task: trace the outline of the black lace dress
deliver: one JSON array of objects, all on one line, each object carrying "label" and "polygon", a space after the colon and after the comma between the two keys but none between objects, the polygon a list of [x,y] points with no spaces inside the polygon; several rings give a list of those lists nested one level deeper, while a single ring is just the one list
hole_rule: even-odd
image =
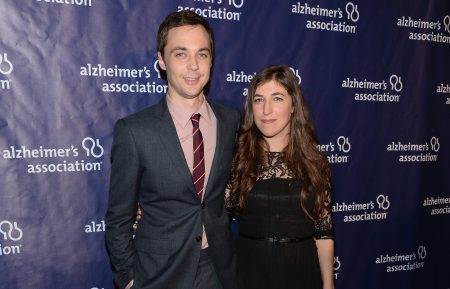
[{"label": "black lace dress", "polygon": [[[320,269],[315,239],[326,239],[333,238],[331,215],[327,214],[315,222],[308,218],[300,206],[300,191],[302,184],[302,180],[293,180],[291,173],[283,162],[281,153],[272,153],[268,154],[268,166],[261,166],[255,186],[249,194],[247,198],[245,210],[240,210],[239,235],[237,242],[237,254],[240,289],[321,289],[322,285]],[[308,211],[312,212],[314,207],[315,195],[310,193],[306,203]],[[229,193],[225,201],[229,208],[236,204],[236,197]],[[331,203],[329,193],[327,199],[327,206]],[[284,238],[277,242],[277,238]]]}]

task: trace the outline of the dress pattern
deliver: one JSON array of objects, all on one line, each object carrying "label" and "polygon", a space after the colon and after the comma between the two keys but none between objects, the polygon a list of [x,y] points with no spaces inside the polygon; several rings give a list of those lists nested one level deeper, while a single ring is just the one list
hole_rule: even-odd
[{"label": "dress pattern", "polygon": [[[315,239],[328,239],[333,238],[333,230],[331,216],[331,210],[319,216],[319,220],[314,221],[309,218],[302,209],[300,203],[300,191],[302,187],[302,180],[293,179],[293,173],[287,169],[282,153],[274,152],[267,153],[268,164],[259,166],[257,180],[255,185],[248,195],[245,208],[239,212],[239,236],[237,242],[237,254],[240,289],[322,289],[321,276]],[[308,211],[313,216],[315,197],[314,191],[310,191],[305,204]],[[226,204],[229,208],[237,205],[237,195],[228,191],[226,195]],[[285,243],[275,242],[269,242],[265,239],[274,237],[295,239],[298,241]],[[326,205],[331,206],[331,198],[328,192],[326,198]]]}]

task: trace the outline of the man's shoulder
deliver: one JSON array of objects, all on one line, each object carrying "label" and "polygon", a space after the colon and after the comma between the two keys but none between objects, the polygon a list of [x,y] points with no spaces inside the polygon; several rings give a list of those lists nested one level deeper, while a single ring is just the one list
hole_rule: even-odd
[{"label": "man's shoulder", "polygon": [[157,119],[161,118],[162,113],[163,111],[163,107],[160,101],[158,103],[146,108],[139,111],[131,114],[119,120],[121,122],[122,122],[132,125],[130,124],[147,123],[151,123]]},{"label": "man's shoulder", "polygon": [[225,110],[228,111],[232,111],[237,112],[239,111],[235,108],[231,106],[218,101],[210,98],[208,98],[208,102],[213,108]]},{"label": "man's shoulder", "polygon": [[214,111],[222,114],[228,118],[235,118],[239,119],[240,117],[240,111],[235,108],[212,99],[208,99],[208,102]]}]

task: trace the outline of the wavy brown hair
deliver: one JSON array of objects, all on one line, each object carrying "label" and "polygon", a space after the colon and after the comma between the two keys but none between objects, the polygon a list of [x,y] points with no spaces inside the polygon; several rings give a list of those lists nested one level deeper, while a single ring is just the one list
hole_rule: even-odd
[{"label": "wavy brown hair", "polygon": [[[252,104],[256,89],[260,86],[272,80],[283,86],[291,97],[294,109],[290,121],[289,142],[282,152],[288,168],[293,174],[295,179],[303,179],[303,185],[300,192],[301,196],[301,207],[308,216],[314,220],[324,214],[330,214],[329,197],[331,186],[331,177],[330,166],[325,155],[317,149],[318,143],[316,139],[309,111],[303,97],[297,78],[288,66],[284,65],[270,66],[258,72],[252,80],[244,106],[244,115],[242,121],[240,134],[233,162],[233,169],[231,185],[231,191],[239,195],[238,203],[240,208],[244,208],[248,194],[254,186],[257,179],[259,166],[267,163],[266,151],[270,148],[255,124]],[[305,205],[307,196],[313,189],[316,194],[316,198],[314,212],[308,212]]]}]

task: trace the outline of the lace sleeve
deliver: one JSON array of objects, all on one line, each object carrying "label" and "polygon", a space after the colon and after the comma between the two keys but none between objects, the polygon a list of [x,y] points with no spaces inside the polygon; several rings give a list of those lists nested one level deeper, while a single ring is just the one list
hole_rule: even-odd
[{"label": "lace sleeve", "polygon": [[334,233],[332,219],[331,196],[331,195],[330,191],[326,191],[325,194],[325,210],[324,210],[320,213],[318,218],[315,222],[315,238],[318,239],[334,239]]},{"label": "lace sleeve", "polygon": [[232,192],[232,185],[231,183],[232,177],[229,182],[227,184],[225,191],[225,200],[224,198],[225,204],[225,208],[230,211],[234,209],[239,206],[239,194],[236,192]]},{"label": "lace sleeve", "polygon": [[226,212],[228,213],[229,219],[230,221],[234,219],[239,219],[239,195],[237,192],[233,192],[232,189],[231,181],[230,180],[227,184],[225,191],[225,200],[224,198]]}]

